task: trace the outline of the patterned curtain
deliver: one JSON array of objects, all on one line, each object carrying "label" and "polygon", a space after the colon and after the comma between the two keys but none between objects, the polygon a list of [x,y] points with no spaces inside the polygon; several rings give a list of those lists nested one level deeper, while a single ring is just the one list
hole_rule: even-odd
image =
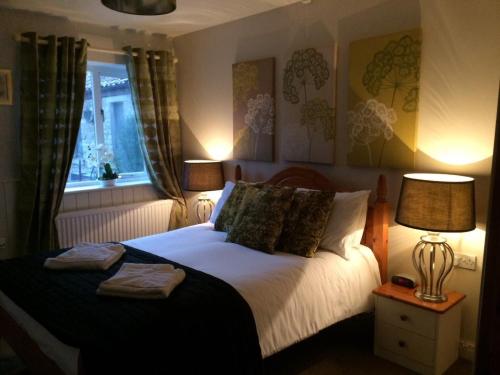
[{"label": "patterned curtain", "polygon": [[[87,42],[83,40],[76,42],[74,38],[49,36],[41,38],[35,33],[26,33],[22,35],[30,41],[21,43],[21,178],[18,194],[17,206],[18,224],[18,236],[23,253],[58,248],[57,233],[54,219],[58,212],[63,195],[66,181],[70,169],[79,129],[84,100],[87,58]],[[47,43],[41,44],[41,39]]]},{"label": "patterned curtain", "polygon": [[126,47],[129,59],[128,70],[134,96],[134,103],[138,117],[140,138],[148,172],[155,188],[161,197],[174,200],[169,226],[173,229],[187,225],[187,215],[186,204],[180,185],[180,175],[182,158],[181,145],[181,135],[177,101],[175,66],[173,55],[166,51],[146,51],[142,49]]}]

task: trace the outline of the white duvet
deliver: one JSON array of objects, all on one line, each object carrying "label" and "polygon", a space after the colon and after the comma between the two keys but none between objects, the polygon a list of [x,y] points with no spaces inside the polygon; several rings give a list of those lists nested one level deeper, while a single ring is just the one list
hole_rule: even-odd
[{"label": "white duvet", "polygon": [[[255,319],[262,355],[266,357],[314,334],[325,327],[362,312],[370,311],[373,306],[371,291],[380,284],[378,265],[371,249],[361,246],[353,252],[352,258],[348,261],[333,253],[321,251],[313,258],[305,258],[285,253],[267,254],[235,244],[224,242],[226,233],[213,231],[213,224],[206,223],[156,235],[126,241],[124,244],[149,252],[212,275],[229,283],[240,293],[250,306]],[[60,342],[0,292],[0,303],[28,332],[39,344],[41,349],[67,373],[77,373],[78,349],[69,347]]]}]

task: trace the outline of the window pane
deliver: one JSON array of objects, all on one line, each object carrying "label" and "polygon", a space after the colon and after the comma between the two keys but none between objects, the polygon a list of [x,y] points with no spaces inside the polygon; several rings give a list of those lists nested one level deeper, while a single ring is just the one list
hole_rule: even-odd
[{"label": "window pane", "polygon": [[86,77],[86,84],[85,99],[80,128],[67,187],[75,187],[91,185],[99,185],[98,178],[102,175],[105,163],[109,162],[114,170],[122,177],[122,181],[149,181],[140,146],[136,120],[126,68],[124,64],[110,64],[95,62],[88,62],[88,69]]},{"label": "window pane", "polygon": [[121,65],[120,69],[116,69],[116,74],[112,75],[108,70],[106,75],[101,75],[100,80],[103,115],[104,145],[107,150],[112,150],[112,158],[114,166],[118,169],[119,173],[130,173],[145,172],[145,166],[140,147],[136,119],[132,102],[129,82],[125,75],[126,74],[125,67]]},{"label": "window pane", "polygon": [[68,180],[68,182],[75,182],[96,180],[98,176],[98,164],[96,146],[96,131],[93,98],[93,76],[91,72],[87,70],[85,93],[85,97],[79,133]]}]

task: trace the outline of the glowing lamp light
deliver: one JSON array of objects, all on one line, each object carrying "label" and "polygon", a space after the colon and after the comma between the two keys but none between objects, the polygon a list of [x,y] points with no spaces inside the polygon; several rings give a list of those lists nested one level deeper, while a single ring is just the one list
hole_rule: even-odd
[{"label": "glowing lamp light", "polygon": [[454,138],[451,137],[443,139],[441,136],[437,139],[428,140],[419,144],[419,149],[432,158],[440,162],[455,166],[467,165],[479,162],[492,156],[493,152],[493,148],[486,144],[470,138],[471,137],[463,138]]},{"label": "glowing lamp light", "polygon": [[225,143],[219,140],[215,141],[210,141],[205,145],[205,149],[206,149],[211,159],[216,160],[225,160],[229,159],[232,151],[232,143]]}]

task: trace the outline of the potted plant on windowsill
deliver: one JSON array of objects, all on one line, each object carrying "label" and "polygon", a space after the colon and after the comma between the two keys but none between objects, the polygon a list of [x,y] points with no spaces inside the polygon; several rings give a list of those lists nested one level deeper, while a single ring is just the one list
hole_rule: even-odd
[{"label": "potted plant on windowsill", "polygon": [[113,170],[109,162],[108,162],[104,164],[104,171],[102,175],[99,179],[103,185],[104,186],[115,186],[116,179],[118,179],[119,175],[115,172]]}]

